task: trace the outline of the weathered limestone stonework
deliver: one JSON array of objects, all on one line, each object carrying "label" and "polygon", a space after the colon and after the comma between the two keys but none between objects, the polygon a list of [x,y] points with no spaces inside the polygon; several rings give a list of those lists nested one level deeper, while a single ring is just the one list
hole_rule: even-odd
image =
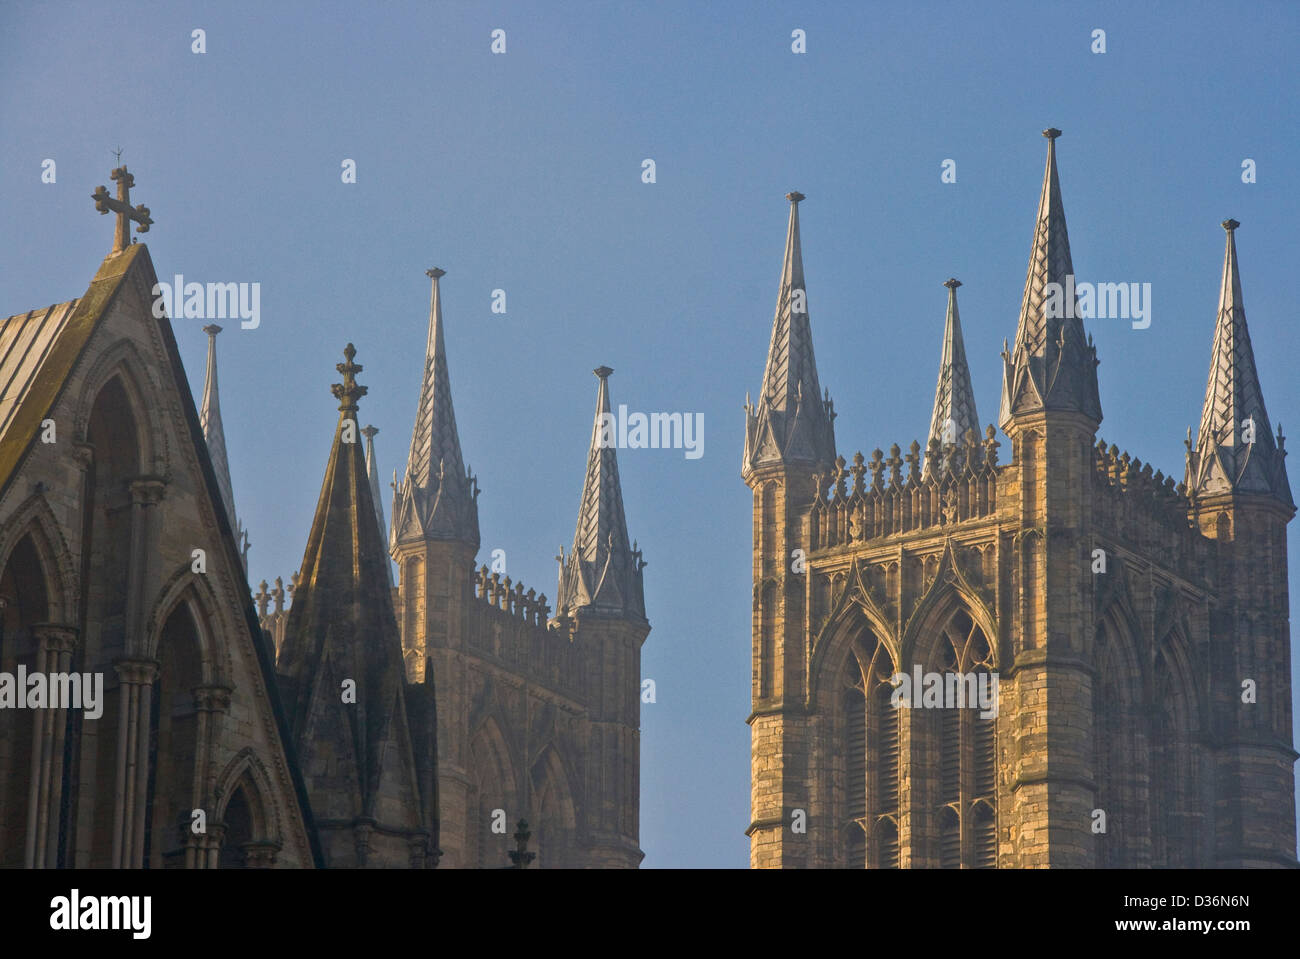
[{"label": "weathered limestone stonework", "polygon": [[[131,221],[144,233],[153,222],[146,207],[130,205],[131,174],[114,170],[118,196],[96,191],[98,209],[118,214],[114,247],[82,298],[0,321],[0,672],[89,672],[103,677],[102,716],[78,708],[0,709],[0,867],[216,868],[506,866],[638,866],[640,650],[647,634],[640,553],[628,539],[614,450],[599,445],[599,419],[609,408],[607,368],[601,367],[597,413],[572,552],[562,569],[557,614],[536,592],[473,563],[478,549],[477,484],[462,464],[452,405],[436,280],[425,372],[406,476],[395,488],[392,531],[385,528],[374,461],[374,427],[361,427],[355,351],[349,343],[333,390],[340,413],[300,574],[251,596],[245,573],[248,539],[236,517],[218,398],[213,325],[201,409],[195,408],[168,318],[153,315],[154,270],[146,246],[129,242]],[[394,584],[389,551],[403,572]]]},{"label": "weathered limestone stonework", "polygon": [[0,710],[0,865],[37,867],[212,868],[221,865],[309,867],[321,861],[302,782],[278,695],[273,667],[250,603],[239,549],[168,321],[152,316],[154,269],[146,246],[128,243],[129,219],[145,223],[127,201],[130,173],[115,170],[119,199],[117,241],[82,298],[0,322],[0,671],[87,672],[103,676],[103,714],[97,718],[78,708]]},{"label": "weathered limestone stonework", "polygon": [[[952,280],[931,432],[926,446],[837,457],[830,395],[819,396],[799,241],[798,193],[793,193],[779,299],[761,395],[748,409],[742,476],[753,491],[753,660],[751,864],[756,867],[1296,866],[1286,527],[1295,511],[1284,465],[1284,439],[1271,433],[1247,332],[1231,219],[1209,382],[1199,431],[1182,484],[1097,438],[1101,415],[1094,348],[1077,317],[1055,318],[1044,309],[1047,287],[1073,274],[1055,156],[1056,130],[1050,130],[1047,163],[1015,345],[1006,351],[999,424],[1010,442],[1010,462],[1000,463],[993,425],[979,435]],[[895,708],[891,676],[919,669],[943,675],[996,673],[999,703],[995,719],[961,708]]]},{"label": "weathered limestone stonework", "polygon": [[639,847],[639,735],[640,649],[649,631],[644,609],[641,554],[629,543],[614,449],[599,446],[599,420],[609,410],[608,369],[601,367],[597,409],[573,549],[562,569],[557,615],[553,617],[546,596],[474,563],[479,546],[476,480],[464,467],[452,404],[439,283],[445,271],[434,269],[425,367],[407,471],[393,493],[390,551],[400,571],[395,596],[408,677],[415,682],[431,667],[438,694],[438,766],[443,866],[492,867],[504,862],[511,837],[495,827],[525,818],[531,827],[537,867],[636,867],[644,856]]}]

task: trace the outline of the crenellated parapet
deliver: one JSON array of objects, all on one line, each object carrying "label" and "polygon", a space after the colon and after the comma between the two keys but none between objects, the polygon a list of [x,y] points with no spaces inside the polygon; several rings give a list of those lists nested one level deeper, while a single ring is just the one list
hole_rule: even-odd
[{"label": "crenellated parapet", "polygon": [[489,570],[484,565],[476,572],[463,623],[466,648],[475,655],[495,663],[515,675],[529,677],[532,681],[576,702],[584,696],[583,679],[586,661],[580,643],[573,642],[567,633],[547,627],[550,609],[546,596]]},{"label": "crenellated parapet", "polygon": [[474,584],[474,594],[476,599],[490,607],[506,612],[509,616],[531,625],[545,627],[549,618],[550,610],[545,594],[537,595],[534,589],[530,588],[525,592],[522,582],[513,583],[510,577],[502,577],[500,573],[491,572],[485,564],[479,568]]},{"label": "crenellated parapet", "polygon": [[1100,440],[1094,449],[1094,474],[1092,514],[1097,528],[1136,548],[1162,556],[1168,567],[1195,580],[1200,578],[1209,554],[1210,542],[1200,535],[1190,520],[1192,505],[1185,485],[1130,454]]},{"label": "crenellated parapet", "polygon": [[926,469],[922,466],[919,442],[913,441],[906,456],[900,456],[900,446],[892,445],[888,459],[877,448],[868,462],[859,451],[849,467],[841,455],[832,470],[814,475],[817,496],[810,513],[810,546],[814,551],[928,528],[949,526],[994,515],[997,507],[997,442],[990,424],[982,442],[971,428],[957,445],[941,446],[938,438],[932,438],[925,454]]}]

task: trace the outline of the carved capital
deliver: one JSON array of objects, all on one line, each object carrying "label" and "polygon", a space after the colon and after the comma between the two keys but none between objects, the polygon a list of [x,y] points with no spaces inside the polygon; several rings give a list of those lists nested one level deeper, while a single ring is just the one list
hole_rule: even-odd
[{"label": "carved capital", "polygon": [[258,840],[245,843],[240,846],[245,858],[245,867],[250,868],[257,868],[264,869],[274,867],[278,853],[282,847],[282,843],[272,840]]},{"label": "carved capital", "polygon": [[83,442],[74,442],[71,446],[71,455],[80,470],[87,471],[94,460],[94,445]]},{"label": "carved capital", "polygon": [[160,664],[155,660],[142,660],[120,659],[114,661],[113,665],[121,684],[128,685],[151,685],[157,678]]},{"label": "carved capital", "polygon": [[202,711],[225,713],[229,711],[233,691],[231,687],[219,685],[200,685],[193,687],[192,692],[196,708]]},{"label": "carved capital", "polygon": [[49,623],[41,623],[33,625],[33,633],[46,652],[71,652],[75,650],[79,636],[79,630],[75,627],[61,624]]},{"label": "carved capital", "polygon": [[130,481],[130,488],[133,506],[145,506],[156,505],[163,497],[167,483],[159,477],[153,476],[142,476]]}]

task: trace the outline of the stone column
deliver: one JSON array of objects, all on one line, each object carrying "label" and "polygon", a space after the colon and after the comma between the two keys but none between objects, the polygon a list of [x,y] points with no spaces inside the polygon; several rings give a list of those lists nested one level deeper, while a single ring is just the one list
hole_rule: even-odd
[{"label": "stone column", "polygon": [[141,868],[143,861],[144,824],[148,769],[149,730],[153,686],[158,674],[158,662],[151,660],[120,660],[114,663],[119,678],[119,722],[112,864],[114,868]]},{"label": "stone column", "polygon": [[[192,692],[197,714],[197,737],[193,794],[209,820],[215,808],[211,778],[209,771],[211,756],[211,744],[219,737],[223,716],[229,712],[232,692],[230,687],[218,685],[201,685],[193,688]],[[206,858],[202,854],[202,845],[192,828],[188,828],[185,845],[185,865],[187,869],[203,868]]]},{"label": "stone column", "polygon": [[[67,706],[50,706],[40,711],[33,725],[32,768],[25,855],[25,865],[29,868],[46,868],[56,865],[59,815],[63,784],[62,765],[67,719]],[[35,671],[49,674],[69,672],[78,636],[77,628],[56,624],[37,624],[32,628],[39,643]]]},{"label": "stone column", "polygon": [[208,834],[200,839],[200,846],[201,864],[198,868],[217,869],[219,865],[220,850],[226,833],[226,827],[224,823],[209,823]]}]

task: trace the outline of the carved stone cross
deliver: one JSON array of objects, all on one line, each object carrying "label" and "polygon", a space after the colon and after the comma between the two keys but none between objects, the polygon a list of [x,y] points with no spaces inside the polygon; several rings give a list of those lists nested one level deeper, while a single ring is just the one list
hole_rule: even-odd
[{"label": "carved stone cross", "polygon": [[150,226],[154,221],[150,218],[150,209],[142,204],[132,207],[129,202],[129,192],[134,183],[134,178],[124,165],[111,171],[111,179],[117,182],[117,199],[112,198],[103,185],[98,186],[92,196],[96,203],[96,208],[102,215],[114,211],[117,215],[117,220],[114,244],[112,253],[122,252],[130,244],[130,221],[137,221],[137,233],[148,232]]}]

